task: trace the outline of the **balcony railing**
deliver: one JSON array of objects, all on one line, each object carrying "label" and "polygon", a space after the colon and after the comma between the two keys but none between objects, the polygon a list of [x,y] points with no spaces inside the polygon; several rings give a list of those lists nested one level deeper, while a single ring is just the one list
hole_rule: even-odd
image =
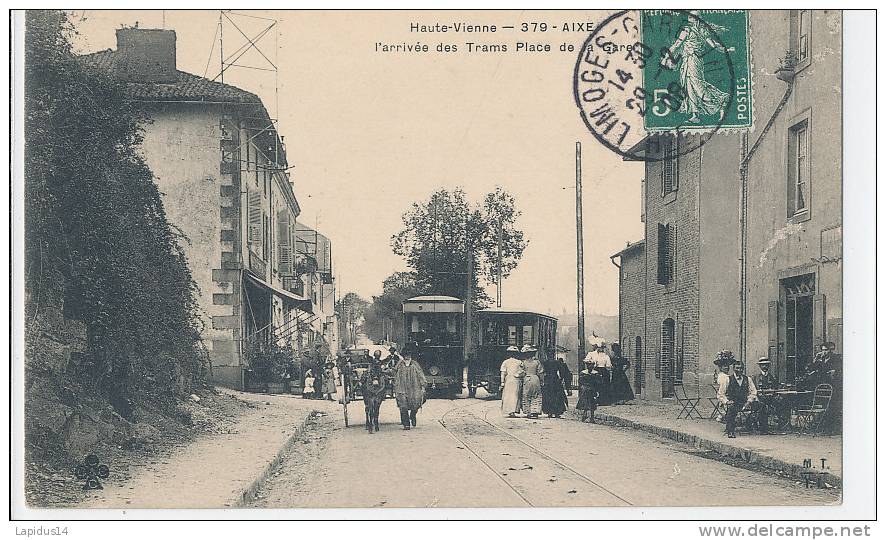
[{"label": "balcony railing", "polygon": [[249,254],[249,269],[263,279],[267,279],[267,264],[261,257],[254,253],[250,249]]},{"label": "balcony railing", "polygon": [[295,276],[289,277],[283,277],[283,284],[285,289],[300,296],[305,296],[305,284],[299,277]]}]

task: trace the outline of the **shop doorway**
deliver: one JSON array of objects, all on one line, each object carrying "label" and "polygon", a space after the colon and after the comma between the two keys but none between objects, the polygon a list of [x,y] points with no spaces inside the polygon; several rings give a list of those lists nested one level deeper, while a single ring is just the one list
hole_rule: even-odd
[{"label": "shop doorway", "polygon": [[782,285],[785,301],[785,367],[784,380],[789,383],[796,383],[797,379],[805,373],[807,365],[811,362],[814,354],[814,318],[815,274],[807,274],[782,280]]}]

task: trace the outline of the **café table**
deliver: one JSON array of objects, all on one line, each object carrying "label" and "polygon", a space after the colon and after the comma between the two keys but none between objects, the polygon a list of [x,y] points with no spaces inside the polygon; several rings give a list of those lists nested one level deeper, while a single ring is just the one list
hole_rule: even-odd
[{"label": "caf\u00e9 table", "polygon": [[781,389],[773,389],[759,390],[758,395],[765,398],[769,397],[768,404],[771,408],[771,412],[770,417],[774,415],[779,421],[778,429],[785,429],[790,425],[792,417],[796,409],[804,405],[808,405],[808,400],[813,393],[811,390],[798,390],[790,388],[783,388]]}]

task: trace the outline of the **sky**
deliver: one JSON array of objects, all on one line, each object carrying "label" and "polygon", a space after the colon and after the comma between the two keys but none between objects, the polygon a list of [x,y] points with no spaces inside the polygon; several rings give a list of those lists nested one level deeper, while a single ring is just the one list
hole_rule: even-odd
[{"label": "sky", "polygon": [[[302,209],[301,221],[331,238],[339,294],[353,291],[368,299],[381,292],[383,278],[408,267],[391,249],[391,237],[402,228],[401,214],[415,201],[426,200],[435,189],[461,187],[476,201],[499,184],[513,194],[522,213],[518,223],[530,243],[519,266],[502,284],[503,305],[557,314],[576,311],[575,145],[582,143],[586,307],[587,313],[618,314],[618,271],[609,257],[644,236],[639,207],[643,164],[626,162],[596,141],[583,124],[572,96],[572,72],[586,32],[523,33],[499,28],[527,21],[568,22],[600,22],[608,13],[599,11],[518,12],[398,11],[256,11],[247,13],[279,21],[258,43],[267,60],[252,49],[236,63],[260,67],[275,63],[278,73],[234,67],[225,72],[225,82],[258,94],[278,123],[278,130],[284,138],[296,196]],[[177,30],[177,69],[214,78],[220,70],[218,11],[72,11],[78,33],[74,48],[82,53],[116,47],[114,30],[123,25]],[[409,32],[411,23],[431,25],[441,23],[497,24],[500,32],[489,34]],[[458,53],[377,53],[377,44],[425,43],[433,50],[441,42],[457,44]],[[245,43],[243,35],[225,18],[222,33],[225,56]],[[270,25],[270,21],[231,14],[243,32],[252,37]],[[465,42],[509,45],[506,53],[467,53]],[[526,53],[514,51],[516,41],[550,43],[552,52]],[[559,52],[560,44],[573,44],[575,52]]]}]

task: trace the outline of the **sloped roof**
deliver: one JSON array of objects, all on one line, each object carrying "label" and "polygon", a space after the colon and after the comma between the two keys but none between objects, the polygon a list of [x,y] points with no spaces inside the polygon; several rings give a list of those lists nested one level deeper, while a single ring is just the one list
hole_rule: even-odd
[{"label": "sloped roof", "polygon": [[[262,105],[261,100],[257,95],[239,88],[185,72],[176,69],[177,79],[171,82],[125,82],[128,92],[133,99],[149,101],[198,101],[251,104]],[[99,69],[114,73],[118,70],[121,57],[117,50],[107,50],[80,56],[84,61]]]}]

